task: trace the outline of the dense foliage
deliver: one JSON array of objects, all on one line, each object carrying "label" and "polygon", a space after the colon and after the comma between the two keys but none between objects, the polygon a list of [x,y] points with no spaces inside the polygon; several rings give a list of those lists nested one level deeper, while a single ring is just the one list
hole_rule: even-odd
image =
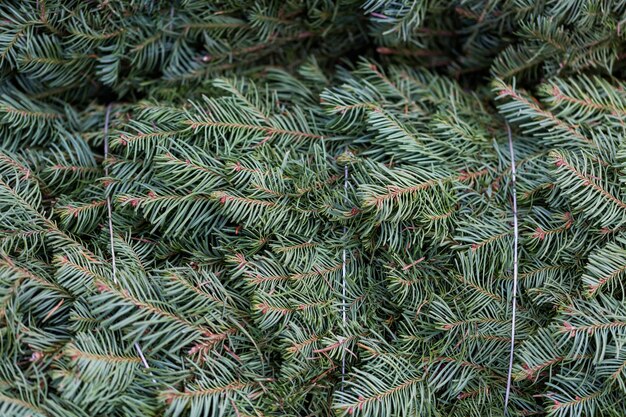
[{"label": "dense foliage", "polygon": [[626,88],[623,63],[626,4],[618,1],[572,0],[265,1],[11,0],[0,5],[0,415],[45,417],[122,416],[504,416],[512,326],[514,239],[509,126],[514,144],[519,232],[519,275],[510,415],[619,416],[626,414],[626,307],[623,283],[626,276]]}]

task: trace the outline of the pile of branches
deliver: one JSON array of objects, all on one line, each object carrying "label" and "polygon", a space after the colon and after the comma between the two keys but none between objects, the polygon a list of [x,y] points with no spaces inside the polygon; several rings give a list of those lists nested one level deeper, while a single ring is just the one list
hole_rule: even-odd
[{"label": "pile of branches", "polygon": [[0,3],[0,391],[0,414],[13,417],[162,416],[497,416],[508,415],[593,416],[626,414],[626,308],[623,281],[626,276],[626,87],[623,67],[625,4],[611,1],[233,1],[15,1]]}]

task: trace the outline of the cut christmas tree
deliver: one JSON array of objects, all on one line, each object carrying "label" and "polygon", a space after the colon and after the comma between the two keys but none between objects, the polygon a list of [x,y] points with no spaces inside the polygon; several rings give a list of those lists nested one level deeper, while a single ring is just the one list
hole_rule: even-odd
[{"label": "cut christmas tree", "polygon": [[616,1],[345,1],[317,0],[279,1],[9,0],[0,4],[0,415],[9,417],[244,416],[620,416],[626,414],[626,164],[625,3]]}]

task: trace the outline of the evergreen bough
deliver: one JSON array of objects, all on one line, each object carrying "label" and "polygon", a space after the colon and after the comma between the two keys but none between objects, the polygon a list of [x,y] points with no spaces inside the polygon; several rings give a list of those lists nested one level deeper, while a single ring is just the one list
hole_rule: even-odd
[{"label": "evergreen bough", "polygon": [[[504,416],[618,416],[626,414],[626,311],[624,283],[626,276],[626,90],[623,61],[626,7],[619,1],[341,1],[319,0],[291,1],[14,1],[0,3],[0,414],[13,417],[152,416]],[[512,325],[514,240],[513,213],[519,218],[519,266],[515,329]],[[510,401],[505,405],[512,331],[515,335]],[[512,206],[512,163],[516,168],[517,208]],[[515,160],[507,147],[511,127]]]}]

